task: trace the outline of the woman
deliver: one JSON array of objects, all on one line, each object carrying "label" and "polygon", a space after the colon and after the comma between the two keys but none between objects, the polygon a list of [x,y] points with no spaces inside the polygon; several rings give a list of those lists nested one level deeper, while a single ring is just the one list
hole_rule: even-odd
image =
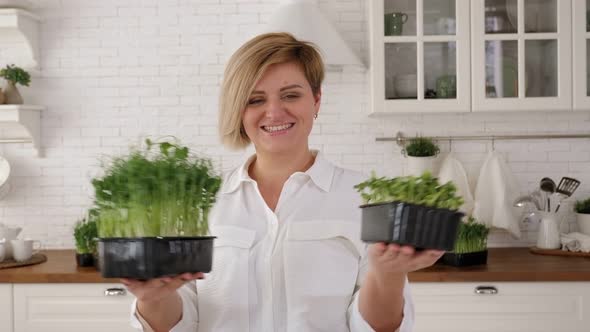
[{"label": "woman", "polygon": [[225,177],[216,205],[210,216],[210,233],[216,236],[213,269],[206,279],[199,273],[147,281],[123,280],[137,299],[133,316],[136,326],[159,331],[352,331],[411,331],[413,323],[413,310],[406,277],[407,273],[432,265],[443,253],[439,251],[414,252],[414,248],[382,243],[367,246],[360,242],[360,196],[352,187],[365,179],[360,174],[337,167],[325,160],[320,153],[309,149],[308,140],[314,120],[319,114],[324,70],[320,55],[313,46],[285,33],[272,33],[256,37],[245,44],[230,59],[226,69],[220,103],[220,134],[225,145],[231,148],[243,148],[252,142],[257,152],[242,165]]}]

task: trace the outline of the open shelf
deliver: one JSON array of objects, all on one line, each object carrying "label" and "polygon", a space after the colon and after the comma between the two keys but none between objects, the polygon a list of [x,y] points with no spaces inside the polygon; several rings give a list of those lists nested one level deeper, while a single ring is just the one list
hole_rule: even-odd
[{"label": "open shelf", "polygon": [[41,112],[44,108],[43,106],[33,105],[0,105],[0,143],[32,143],[37,156],[43,156],[40,146],[41,133],[40,132],[40,124]]}]

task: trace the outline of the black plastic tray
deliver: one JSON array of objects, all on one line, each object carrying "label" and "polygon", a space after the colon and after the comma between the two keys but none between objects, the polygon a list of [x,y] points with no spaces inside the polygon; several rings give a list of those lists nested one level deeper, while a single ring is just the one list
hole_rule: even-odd
[{"label": "black plastic tray", "polygon": [[98,243],[99,267],[102,276],[106,278],[129,278],[145,280],[159,277],[176,275],[186,272],[210,272],[212,266],[213,244],[215,236],[205,237],[154,237],[132,238],[101,238]]},{"label": "black plastic tray", "polygon": [[488,250],[475,252],[467,253],[461,253],[459,254],[451,252],[448,252],[443,255],[440,260],[440,263],[447,265],[454,266],[467,266],[487,264]]},{"label": "black plastic tray", "polygon": [[360,206],[362,210],[362,220],[361,239],[366,242],[378,242],[395,243],[403,245],[410,245],[418,249],[436,249],[449,251],[453,249],[457,237],[458,227],[464,214],[460,212],[446,209],[441,209],[401,202],[389,202],[385,203],[369,204]]}]

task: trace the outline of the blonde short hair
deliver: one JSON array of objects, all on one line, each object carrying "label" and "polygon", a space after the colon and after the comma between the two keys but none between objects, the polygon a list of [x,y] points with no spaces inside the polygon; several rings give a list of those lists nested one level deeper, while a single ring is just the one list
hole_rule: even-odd
[{"label": "blonde short hair", "polygon": [[245,148],[250,144],[250,140],[245,131],[242,124],[242,112],[247,106],[249,98],[256,84],[270,65],[281,63],[292,62],[298,63],[301,67],[314,95],[319,94],[324,75],[324,65],[320,54],[316,46],[312,43],[298,40],[289,33],[267,33],[255,37],[244,44],[231,56],[225,70],[220,96],[219,131],[222,142],[226,147],[236,150]]}]

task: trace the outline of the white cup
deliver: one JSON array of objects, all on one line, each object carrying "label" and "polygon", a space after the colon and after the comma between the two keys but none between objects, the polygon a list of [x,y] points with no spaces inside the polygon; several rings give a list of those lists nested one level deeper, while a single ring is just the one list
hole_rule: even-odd
[{"label": "white cup", "polygon": [[[11,244],[13,253],[14,260],[19,261],[25,261],[31,258],[33,254],[38,253],[41,248],[41,244],[40,241],[30,239],[26,239],[22,240],[16,239],[18,240],[10,240]],[[38,244],[37,248],[35,248],[35,244]]]},{"label": "white cup", "polygon": [[6,246],[7,244],[5,239],[3,238],[4,239],[0,239],[0,262],[2,262],[6,257]]}]

